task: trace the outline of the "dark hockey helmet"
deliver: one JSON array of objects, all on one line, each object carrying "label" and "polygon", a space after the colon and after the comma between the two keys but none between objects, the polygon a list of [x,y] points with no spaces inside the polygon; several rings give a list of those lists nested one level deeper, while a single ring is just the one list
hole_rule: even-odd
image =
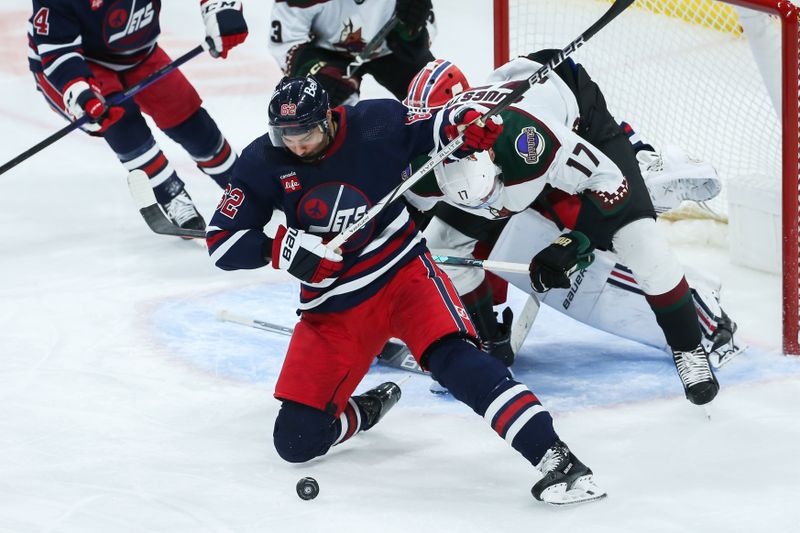
[{"label": "dark hockey helmet", "polygon": [[268,109],[269,123],[269,136],[274,146],[285,146],[283,135],[301,135],[310,131],[317,127],[321,128],[324,133],[328,134],[327,112],[329,108],[329,97],[322,85],[312,76],[305,77],[284,77],[278,84],[270,100]]},{"label": "dark hockey helmet", "polygon": [[410,113],[422,114],[442,108],[451,99],[469,88],[469,84],[464,74],[456,65],[449,61],[441,59],[437,59],[426,64],[415,76],[409,84],[407,95],[403,102],[408,108]]}]

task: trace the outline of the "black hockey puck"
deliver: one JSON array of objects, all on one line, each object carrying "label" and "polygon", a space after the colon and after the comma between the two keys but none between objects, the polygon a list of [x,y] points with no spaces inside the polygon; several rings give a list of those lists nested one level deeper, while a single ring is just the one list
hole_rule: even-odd
[{"label": "black hockey puck", "polygon": [[319,493],[319,483],[312,477],[304,477],[297,482],[296,487],[296,491],[299,497],[304,500],[310,500],[316,498]]}]

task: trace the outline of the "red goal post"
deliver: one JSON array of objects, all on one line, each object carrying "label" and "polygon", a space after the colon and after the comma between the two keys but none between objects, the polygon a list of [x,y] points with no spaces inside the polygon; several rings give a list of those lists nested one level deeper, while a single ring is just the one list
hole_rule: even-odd
[{"label": "red goal post", "polygon": [[[773,50],[761,57],[774,57],[780,49],[780,64],[775,66],[775,81],[765,78],[762,63],[748,75],[737,67],[731,67],[731,73],[717,73],[717,65],[727,61],[719,56],[697,61],[710,78],[739,80],[746,77],[772,92],[773,112],[751,106],[751,89],[744,89],[741,103],[726,94],[697,95],[712,92],[695,83],[699,75],[684,81],[685,93],[670,96],[688,101],[707,99],[702,109],[714,108],[718,116],[745,115],[751,123],[761,122],[766,115],[775,120],[775,134],[739,130],[739,126],[720,125],[720,129],[763,138],[764,146],[775,149],[775,156],[767,152],[765,161],[732,164],[731,168],[718,169],[723,180],[736,181],[751,174],[771,174],[766,169],[774,163],[774,185],[780,200],[776,202],[776,224],[781,234],[775,238],[781,256],[783,323],[783,349],[786,354],[800,354],[800,266],[799,223],[800,171],[798,131],[800,127],[798,104],[800,99],[798,53],[800,38],[798,31],[798,8],[787,0],[637,0],[636,4],[605,30],[607,41],[598,37],[575,54],[577,62],[583,59],[582,51],[593,48],[602,60],[586,60],[593,77],[598,63],[624,48],[642,56],[657,53],[652,42],[662,34],[675,30],[661,26],[660,20],[670,18],[673,26],[682,23],[687,32],[714,32],[746,40],[734,6],[752,9],[777,18],[780,28],[772,39]],[[496,68],[514,57],[545,47],[560,48],[570,41],[554,31],[554,27],[565,26],[564,35],[577,34],[591,23],[589,11],[606,9],[610,0],[494,0],[494,60]],[[632,93],[632,103],[638,95],[646,94],[646,102],[638,107],[660,107],[651,103],[658,91],[668,91],[655,81],[638,88],[629,81],[636,77],[638,70],[648,70],[650,65],[643,62],[641,67],[632,67],[622,57],[609,71],[627,72],[620,76],[628,86],[617,90]],[[719,156],[723,163],[734,160],[749,149],[759,151],[757,142],[739,150],[731,139],[720,139],[717,146],[709,145],[702,157],[714,160],[708,155],[731,150],[730,154]],[[641,29],[625,29],[623,18],[640,16],[658,20],[649,28],[638,19],[634,26]],[[728,221],[728,198],[722,195],[714,209],[720,220]],[[708,49],[710,54],[728,46],[721,40],[715,40],[712,44],[694,45]],[[618,119],[627,120],[628,114],[619,115],[613,104],[620,99],[606,94],[612,111]],[[667,61],[675,65],[662,68],[681,68],[681,48]],[[731,45],[731,53],[743,57],[749,53]],[[759,53],[751,41],[753,56],[759,64]],[[719,135],[711,130],[701,137],[708,139]],[[597,78],[605,93],[607,85],[600,74]],[[662,117],[656,123],[672,122],[672,116]],[[666,79],[674,76],[665,70],[660,74]],[[698,128],[684,124],[684,132]],[[537,10],[547,11],[541,17]]]}]

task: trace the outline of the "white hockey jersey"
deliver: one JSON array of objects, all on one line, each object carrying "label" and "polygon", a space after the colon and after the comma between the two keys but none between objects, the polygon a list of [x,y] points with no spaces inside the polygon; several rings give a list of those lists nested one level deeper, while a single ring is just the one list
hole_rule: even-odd
[{"label": "white hockey jersey", "polygon": [[[340,0],[306,1],[294,1],[278,0],[272,7],[269,49],[283,71],[287,69],[287,59],[291,50],[295,47],[310,42],[315,46],[354,57],[362,51],[367,43],[378,33],[394,12],[395,2],[391,0],[371,1]],[[384,41],[375,51],[372,58],[381,57],[392,53]],[[435,24],[429,22],[427,27],[431,41],[435,38],[436,30]]]}]

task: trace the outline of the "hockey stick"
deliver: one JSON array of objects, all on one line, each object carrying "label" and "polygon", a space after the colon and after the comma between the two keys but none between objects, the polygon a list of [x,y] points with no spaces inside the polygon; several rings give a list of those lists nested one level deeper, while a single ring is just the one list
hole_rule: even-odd
[{"label": "hockey stick", "polygon": [[361,67],[373,52],[380,47],[389,33],[399,22],[395,13],[390,18],[384,25],[366,45],[364,48],[347,67],[346,71],[345,78],[351,78],[357,69]]},{"label": "hockey stick", "polygon": [[476,259],[469,257],[460,257],[433,255],[432,258],[438,264],[449,266],[453,266],[474,267],[481,268],[485,270],[529,274],[529,265],[521,263]]},{"label": "hockey stick", "polygon": [[[389,341],[378,355],[378,362],[386,366],[419,374],[429,375],[429,373],[423,370],[418,364],[408,349],[404,344],[394,341]],[[217,320],[224,322],[228,322],[235,323],[262,330],[287,336],[291,336],[295,332],[293,328],[279,325],[259,320],[253,319],[240,315],[228,312],[227,310],[219,310],[216,315]]]},{"label": "hockey stick", "polygon": [[[525,83],[521,83],[494,106],[473,122],[483,127],[489,118],[498,114],[504,110],[530,88],[545,81],[550,73],[568,57],[633,3],[635,0],[617,0],[599,19],[547,63],[540,68],[528,78]],[[408,178],[389,193],[371,208],[359,219],[348,226],[326,245],[333,251],[341,247],[347,240],[364,227],[374,218],[383,211],[388,204],[396,200],[432,170],[435,166],[443,161],[464,144],[463,134],[461,134],[445,146]]]},{"label": "hockey stick", "polygon": [[[123,92],[114,95],[105,103],[108,107],[122,103],[175,69],[209,48],[209,44],[204,42],[175,60],[159,69],[147,77]],[[0,166],[0,174],[4,173],[62,138],[74,130],[89,122],[89,116],[85,115],[79,119],[72,122],[27,150]]]},{"label": "hockey stick", "polygon": [[205,238],[205,231],[201,230],[184,228],[177,225],[165,215],[158,204],[153,190],[149,182],[149,178],[144,171],[137,169],[130,172],[127,179],[129,191],[135,202],[139,211],[149,228],[155,233],[165,235],[177,236],[185,238]]}]

